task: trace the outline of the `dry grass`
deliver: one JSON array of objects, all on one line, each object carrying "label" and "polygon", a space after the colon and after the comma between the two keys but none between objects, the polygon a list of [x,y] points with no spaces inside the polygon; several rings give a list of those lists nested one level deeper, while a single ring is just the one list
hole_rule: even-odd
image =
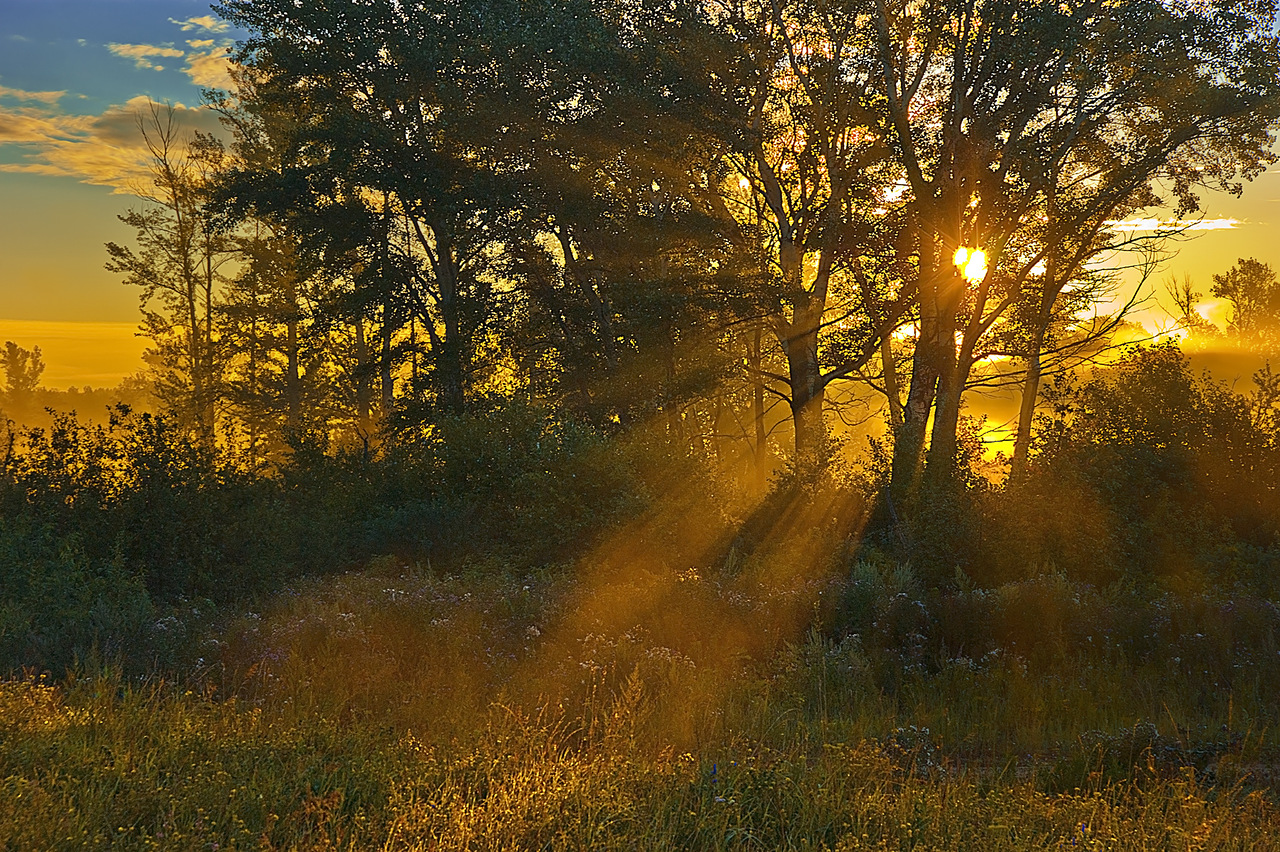
[{"label": "dry grass", "polygon": [[300,586],[205,638],[208,653],[185,686],[84,676],[56,686],[33,678],[0,684],[0,848],[7,849],[839,849],[1268,849],[1280,846],[1280,821],[1265,772],[1273,754],[1266,672],[1236,670],[1232,687],[1218,697],[1179,664],[1152,659],[1130,666],[1105,652],[1036,665],[1009,651],[931,659],[904,646],[891,653],[861,637],[832,638],[808,626],[841,584],[819,577],[787,589],[652,567],[619,575],[604,567],[513,577],[490,565],[449,578],[384,562],[365,572]]}]

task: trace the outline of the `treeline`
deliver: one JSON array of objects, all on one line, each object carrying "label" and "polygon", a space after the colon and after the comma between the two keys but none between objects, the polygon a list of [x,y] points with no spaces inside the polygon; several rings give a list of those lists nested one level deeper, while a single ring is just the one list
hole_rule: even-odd
[{"label": "treeline", "polygon": [[134,246],[110,245],[111,267],[140,288],[158,392],[169,414],[201,434],[272,459],[297,431],[362,442],[389,426],[413,427],[495,397],[522,397],[606,430],[659,419],[684,442],[767,464],[771,441],[808,464],[827,456],[828,419],[848,402],[850,383],[878,396],[892,424],[893,488],[901,503],[919,487],[924,469],[952,478],[964,397],[974,386],[1017,385],[1023,397],[1013,466],[1024,467],[1042,382],[1099,349],[1117,320],[1096,310],[1115,295],[1115,272],[1142,263],[1177,224],[1149,233],[1114,227],[1118,220],[1163,204],[1182,220],[1199,210],[1199,188],[1236,190],[1273,160],[1270,133],[1280,109],[1280,65],[1267,11],[1172,3],[721,3],[577,2],[573,3],[222,3],[218,13],[253,34],[240,48],[236,90],[208,95],[231,139],[186,138],[163,107],[142,118],[155,178],[149,203],[123,217],[138,233]]},{"label": "treeline", "polygon": [[[226,139],[184,135],[174,111],[156,104],[140,121],[154,176],[141,205],[122,216],[137,239],[108,246],[110,267],[140,294],[155,416],[122,409],[100,428],[61,418],[50,429],[9,431],[0,530],[8,660],[64,661],[87,646],[56,625],[126,624],[195,596],[226,602],[380,555],[453,565],[488,557],[527,567],[577,559],[624,522],[665,543],[664,563],[757,560],[798,576],[858,559],[908,566],[924,589],[955,590],[1057,572],[1091,584],[1245,587],[1270,595],[1280,533],[1276,380],[1267,369],[1244,394],[1195,376],[1174,346],[1131,350],[1097,372],[1074,371],[1110,348],[1124,312],[1103,313],[1127,268],[1145,269],[1197,212],[1201,188],[1237,190],[1274,160],[1271,133],[1280,114],[1280,65],[1272,4],[961,2],[423,2],[307,3],[229,0],[218,13],[252,35],[239,49],[235,90],[207,95],[226,123]],[[1229,336],[1267,348],[1280,291],[1270,267],[1245,259],[1213,285],[1235,307]],[[1021,393],[1012,458],[992,477],[966,399],[991,386]],[[877,417],[889,427],[866,453],[842,452],[837,423]],[[1204,335],[1193,285],[1171,287],[1185,327]],[[1145,233],[1116,223],[1163,204],[1177,220]]]},{"label": "treeline", "polygon": [[154,404],[147,376],[142,372],[126,377],[114,387],[70,386],[65,391],[47,387],[41,381],[45,366],[42,349],[37,344],[29,350],[12,341],[6,341],[0,352],[0,373],[4,374],[0,387],[0,423],[8,424],[8,432],[19,426],[50,428],[57,414],[74,412],[91,422],[106,421],[109,408],[123,404],[139,410],[149,410]]}]

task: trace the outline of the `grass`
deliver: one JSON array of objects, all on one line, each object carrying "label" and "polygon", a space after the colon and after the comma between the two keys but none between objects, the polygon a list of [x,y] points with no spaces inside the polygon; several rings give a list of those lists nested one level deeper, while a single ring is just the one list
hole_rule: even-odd
[{"label": "grass", "polygon": [[[1154,598],[1133,611],[1105,613],[1124,601],[1056,580],[944,600],[916,596],[909,573],[822,578],[788,587],[657,566],[621,573],[604,564],[516,576],[486,564],[450,577],[384,560],[362,572],[297,585],[255,612],[236,613],[193,639],[189,670],[167,681],[82,672],[55,683],[30,676],[0,683],[0,849],[645,849],[1177,849],[1268,849],[1280,847],[1280,826],[1270,769],[1275,762],[1274,649],[1264,647],[1270,621],[1251,622],[1248,601],[1232,601],[1231,622],[1209,637],[1202,628],[1227,610],[1207,599]],[[1031,604],[1067,614],[1017,627]],[[987,613],[984,631],[971,630],[974,607]]]}]

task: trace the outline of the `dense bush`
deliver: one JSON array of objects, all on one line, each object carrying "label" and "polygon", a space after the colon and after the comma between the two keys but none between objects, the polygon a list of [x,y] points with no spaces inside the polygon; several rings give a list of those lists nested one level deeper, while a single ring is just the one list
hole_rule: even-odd
[{"label": "dense bush", "polygon": [[350,567],[385,553],[407,560],[446,562],[502,553],[513,564],[538,565],[573,556],[617,520],[643,507],[645,488],[632,471],[625,448],[580,425],[511,404],[472,416],[447,419],[396,436],[376,452],[335,448],[309,436],[298,437],[288,458],[274,471],[254,472],[227,453],[210,450],[162,419],[118,408],[106,425],[88,426],[70,416],[57,416],[52,427],[10,435],[0,490],[0,584],[6,596],[0,615],[0,670],[29,665],[57,670],[92,654],[135,654],[139,642],[146,644],[155,613],[200,598],[220,605],[266,592],[295,577]]},{"label": "dense bush", "polygon": [[1053,411],[1036,424],[1030,464],[1024,474],[999,483],[972,474],[978,460],[963,457],[959,481],[926,482],[907,513],[905,543],[884,532],[868,541],[915,565],[934,585],[949,586],[957,568],[984,587],[1055,573],[1101,585],[1120,582],[1196,592],[1239,584],[1268,595],[1280,590],[1280,429],[1276,428],[1280,387],[1266,368],[1255,377],[1256,391],[1244,395],[1206,377],[1195,377],[1175,344],[1132,348],[1117,365],[1095,371],[1087,381],[1061,380],[1048,392]]}]

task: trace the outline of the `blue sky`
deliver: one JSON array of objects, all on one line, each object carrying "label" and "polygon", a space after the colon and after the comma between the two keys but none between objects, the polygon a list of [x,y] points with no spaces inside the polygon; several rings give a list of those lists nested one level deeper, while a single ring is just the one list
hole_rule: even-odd
[{"label": "blue sky", "polygon": [[147,98],[176,105],[189,124],[210,130],[218,128],[212,115],[199,109],[201,88],[225,83],[225,52],[241,34],[214,17],[208,3],[197,0],[0,0],[0,319],[96,321],[136,321],[138,297],[104,269],[106,240],[127,241],[131,234],[115,217],[137,201],[128,194],[129,185],[143,174],[135,114]]}]

